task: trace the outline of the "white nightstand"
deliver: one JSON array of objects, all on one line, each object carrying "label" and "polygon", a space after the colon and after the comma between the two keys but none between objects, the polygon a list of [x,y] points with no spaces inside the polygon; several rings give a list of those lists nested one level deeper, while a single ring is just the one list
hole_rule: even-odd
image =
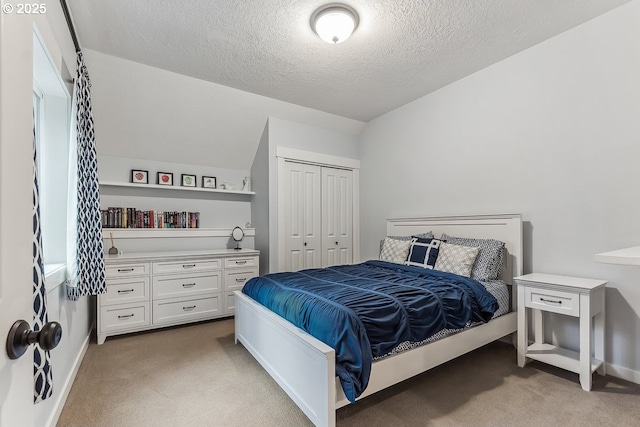
[{"label": "white nightstand", "polygon": [[[600,375],[605,375],[604,351],[605,287],[608,281],[533,273],[521,276],[515,278],[518,288],[518,365],[523,368],[528,359],[538,360],[579,374],[582,389],[590,391],[592,383],[592,373],[597,370]],[[580,351],[576,352],[553,345],[544,343],[543,311],[562,314],[580,318]],[[534,343],[529,346],[527,309],[533,310]],[[592,344],[594,351],[592,355]]]}]

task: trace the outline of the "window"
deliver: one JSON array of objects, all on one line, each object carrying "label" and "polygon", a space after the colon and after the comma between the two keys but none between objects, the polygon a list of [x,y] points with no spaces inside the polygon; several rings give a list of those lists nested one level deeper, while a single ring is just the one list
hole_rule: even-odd
[{"label": "window", "polygon": [[45,267],[46,283],[49,288],[59,285],[65,278],[67,226],[67,206],[70,124],[70,96],[61,76],[50,57],[39,35],[36,30],[33,41],[33,93],[34,129],[38,154],[39,199],[43,252]]}]

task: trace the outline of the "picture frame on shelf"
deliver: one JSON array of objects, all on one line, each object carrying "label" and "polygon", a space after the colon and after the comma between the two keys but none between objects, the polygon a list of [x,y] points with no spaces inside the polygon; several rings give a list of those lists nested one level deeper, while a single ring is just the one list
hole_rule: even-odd
[{"label": "picture frame on shelf", "polygon": [[161,172],[157,172],[157,184],[159,185],[163,185],[172,186],[173,184],[173,173]]},{"label": "picture frame on shelf", "polygon": [[181,185],[185,187],[196,187],[197,185],[196,175],[186,174],[182,174],[181,177]]},{"label": "picture frame on shelf", "polygon": [[217,188],[216,181],[216,177],[206,176],[202,176],[202,188],[206,188],[215,189]]},{"label": "picture frame on shelf", "polygon": [[148,184],[148,171],[144,170],[137,170],[133,169],[135,170],[131,170],[131,183],[142,184]]}]

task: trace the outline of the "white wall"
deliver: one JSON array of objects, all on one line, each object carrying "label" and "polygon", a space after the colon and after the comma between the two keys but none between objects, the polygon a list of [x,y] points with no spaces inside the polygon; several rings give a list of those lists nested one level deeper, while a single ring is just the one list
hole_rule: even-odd
[{"label": "white wall", "polygon": [[[200,228],[226,228],[231,229],[237,226],[245,227],[251,220],[251,196],[209,192],[176,191],[145,188],[144,183],[136,188],[100,186],[100,205],[102,210],[111,207],[129,207],[141,210],[200,212]],[[206,166],[98,155],[98,172],[100,181],[119,182],[125,183],[130,182],[131,169],[148,170],[149,184],[157,184],[157,172],[166,172],[173,173],[174,186],[180,186],[182,173],[197,176],[197,186],[201,187],[202,176],[216,176],[218,186],[225,181],[240,191],[243,179],[251,173],[247,170],[235,170]],[[116,240],[115,247],[124,252],[221,249],[236,246],[231,244],[230,238],[222,237],[207,237],[203,238],[154,238],[124,239]],[[245,237],[242,247],[253,248],[253,237]],[[105,248],[110,247],[110,243],[105,238]]]},{"label": "white wall", "polygon": [[266,121],[272,115],[299,122],[333,129],[355,135],[361,131],[364,123],[304,107],[190,77],[85,49],[86,62],[91,74],[93,105],[98,153],[104,155],[125,157],[249,170]]},{"label": "white wall", "polygon": [[[378,242],[385,234],[385,220],[389,217],[497,213],[522,213],[525,224],[525,272],[542,272],[607,279],[606,356],[615,373],[640,382],[640,285],[640,269],[594,263],[596,253],[640,244],[640,201],[636,184],[640,181],[640,19],[640,0],[635,1],[511,57],[393,111],[367,124],[361,138],[361,227],[363,259],[377,257]],[[555,337],[570,347],[577,347],[577,322],[563,322]]]},{"label": "white wall", "polygon": [[277,206],[277,162],[276,153],[277,147],[286,147],[311,152],[355,159],[358,155],[358,137],[350,133],[299,123],[275,117],[270,117],[254,159],[252,168],[253,182],[259,187],[254,187],[258,193],[252,205],[252,213],[253,221],[256,225],[256,248],[268,256],[261,255],[261,262],[260,273],[264,274],[278,270],[277,261],[277,237],[278,229]]}]

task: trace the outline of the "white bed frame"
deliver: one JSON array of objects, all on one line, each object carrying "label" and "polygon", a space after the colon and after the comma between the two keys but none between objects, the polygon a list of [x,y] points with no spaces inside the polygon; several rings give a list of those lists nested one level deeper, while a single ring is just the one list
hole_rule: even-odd
[{"label": "white bed frame", "polygon": [[[335,353],[333,349],[240,292],[236,290],[235,341],[240,341],[316,426],[335,426],[337,409],[350,403],[345,397],[339,380],[335,375]],[[373,363],[369,384],[360,399],[405,380],[516,331],[517,327],[515,286],[511,286],[512,292],[512,311],[487,323],[420,347],[381,360]],[[408,235],[432,231],[437,238],[443,233],[462,237],[491,238],[505,242],[508,255],[500,278],[511,285],[514,277],[522,274],[522,232],[521,215],[508,215],[391,219],[387,221],[387,235]]]}]

